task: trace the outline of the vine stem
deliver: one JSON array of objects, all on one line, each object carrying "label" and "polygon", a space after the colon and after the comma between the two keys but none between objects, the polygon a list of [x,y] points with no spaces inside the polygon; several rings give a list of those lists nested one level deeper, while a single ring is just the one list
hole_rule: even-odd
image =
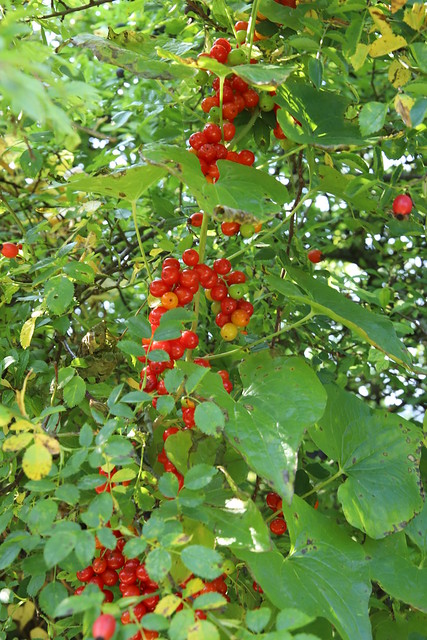
[{"label": "vine stem", "polygon": [[269,342],[272,338],[284,333],[288,332],[300,326],[310,320],[315,314],[312,308],[309,313],[298,321],[292,324],[288,325],[277,331],[269,335],[247,345],[238,347],[232,350],[218,354],[204,356],[205,358],[210,360],[225,357],[242,351],[246,351],[250,350],[254,346],[256,346],[265,342]]},{"label": "vine stem", "polygon": [[145,268],[146,269],[149,281],[152,282],[153,278],[146,256],[143,246],[139,230],[137,219],[136,200],[132,200],[131,204],[132,206],[132,215],[135,229],[137,238],[138,244]]},{"label": "vine stem", "polygon": [[[201,228],[199,240],[199,246],[198,250],[199,254],[199,263],[203,262],[206,246],[208,227],[208,217],[207,213],[204,213]],[[200,304],[200,286],[197,292],[194,297],[194,309],[195,317],[192,323],[191,330],[195,332],[197,328]],[[189,357],[191,354],[190,350]]]},{"label": "vine stem", "polygon": [[256,25],[256,19],[258,11],[259,1],[261,0],[254,0],[252,7],[251,15],[249,23],[250,42],[249,43],[249,60],[251,59],[253,44],[254,36]]},{"label": "vine stem", "polygon": [[324,481],[316,485],[313,489],[306,493],[301,496],[302,500],[317,492],[337,479],[342,475],[343,475],[343,471],[341,468],[340,470],[330,477]]}]

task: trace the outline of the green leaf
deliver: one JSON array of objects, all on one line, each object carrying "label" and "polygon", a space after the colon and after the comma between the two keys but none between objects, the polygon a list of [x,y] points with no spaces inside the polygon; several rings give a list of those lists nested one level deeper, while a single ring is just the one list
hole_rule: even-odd
[{"label": "green leaf", "polygon": [[181,555],[181,559],[185,566],[197,576],[208,580],[212,580],[220,576],[222,572],[222,565],[223,559],[220,553],[212,549],[199,545],[190,545],[182,550]]},{"label": "green leaf", "polygon": [[328,403],[323,417],[317,426],[310,429],[310,434],[317,446],[333,459],[338,461],[346,480],[338,489],[338,498],[342,505],[345,516],[349,523],[365,532],[372,538],[381,538],[406,527],[407,523],[422,507],[423,502],[420,494],[419,463],[420,430],[399,416],[384,410],[373,410],[363,401],[334,385],[327,385]]},{"label": "green leaf", "polygon": [[146,352],[141,344],[133,341],[127,340],[123,340],[118,342],[118,347],[122,352],[135,357],[140,356],[145,356]]},{"label": "green leaf", "polygon": [[63,600],[67,597],[68,593],[67,589],[60,582],[51,582],[41,591],[38,600],[40,606],[44,613],[51,617],[54,617],[56,609]]},{"label": "green leaf", "polygon": [[213,402],[202,402],[196,406],[194,417],[196,425],[200,430],[207,435],[212,435],[216,437],[219,437],[225,424],[225,418],[223,413],[219,407]]},{"label": "green leaf", "polygon": [[267,481],[281,496],[290,501],[293,494],[293,485],[297,463],[297,454],[305,429],[321,417],[326,405],[326,395],[322,386],[309,366],[300,358],[273,357],[270,352],[264,351],[247,357],[239,367],[244,389],[242,396],[235,406],[234,414],[229,415],[229,420],[226,424],[225,432],[232,446],[240,452],[253,470]]},{"label": "green leaf", "polygon": [[383,540],[376,541],[367,539],[364,548],[366,554],[369,560],[369,567],[372,581],[378,582],[382,589],[393,597],[404,602],[421,611],[427,612],[427,568],[419,567],[412,563],[406,541],[405,534],[401,532],[390,536]]},{"label": "green leaf", "polygon": [[[94,585],[88,585],[85,589],[85,594],[83,598],[79,596],[71,596],[62,601],[56,608],[54,613],[54,617],[67,617],[77,613],[81,613],[90,609],[99,610],[104,599],[104,595],[100,589]],[[89,588],[93,586],[93,590]]]},{"label": "green leaf", "polygon": [[296,65],[287,65],[283,64],[279,65],[273,65],[259,64],[255,65],[249,64],[245,64],[241,65],[238,65],[231,68],[234,74],[240,77],[248,83],[258,88],[268,89],[272,90],[285,83],[288,78],[296,69]]},{"label": "green leaf", "polygon": [[92,442],[94,434],[92,429],[90,425],[87,423],[85,423],[82,428],[79,435],[79,443],[82,447],[86,447],[86,448],[90,446]]},{"label": "green leaf", "polygon": [[179,472],[185,474],[188,467],[188,457],[190,449],[193,445],[191,435],[187,430],[182,430],[168,437],[164,445],[168,459],[172,462]]},{"label": "green leaf", "polygon": [[95,538],[94,534],[86,530],[81,530],[77,535],[77,539],[75,547],[75,552],[76,556],[79,561],[84,567],[90,564],[95,554]]},{"label": "green leaf", "polygon": [[201,463],[195,465],[186,473],[184,482],[185,486],[189,489],[196,490],[204,487],[208,485],[217,473],[217,469],[210,465]]},{"label": "green leaf", "polygon": [[252,500],[242,501],[244,500],[235,499],[221,507],[208,507],[204,505],[198,508],[198,512],[202,513],[204,519],[215,532],[218,540],[218,544],[233,548],[241,548],[256,551],[266,551],[271,549],[271,542],[268,528],[262,515]]},{"label": "green leaf", "polygon": [[158,547],[147,554],[146,559],[146,568],[150,578],[156,582],[159,582],[165,578],[172,566],[172,560],[169,552],[162,548]]},{"label": "green leaf", "polygon": [[426,557],[427,555],[427,509],[425,501],[420,514],[413,518],[405,529],[405,533],[409,536],[413,543],[417,545]]},{"label": "green leaf", "polygon": [[58,507],[56,503],[48,499],[44,500],[39,500],[30,511],[27,521],[28,526],[33,534],[50,532],[50,529],[57,515]]},{"label": "green leaf", "polygon": [[70,280],[66,277],[60,276],[56,276],[46,282],[44,292],[46,297],[46,301],[49,311],[56,315],[62,315],[68,308],[73,299],[74,293],[74,286]]},{"label": "green leaf", "polygon": [[321,60],[317,58],[310,58],[308,63],[308,67],[309,77],[317,89],[321,87],[323,75],[323,65]]},{"label": "green leaf", "polygon": [[366,103],[362,108],[359,115],[359,124],[362,136],[367,136],[380,130],[384,125],[387,112],[387,104],[371,101],[373,102]]},{"label": "green leaf", "polygon": [[384,352],[395,361],[401,364],[409,365],[411,360],[407,351],[397,336],[393,324],[386,316],[373,313],[360,305],[353,302],[318,278],[314,278],[304,272],[293,267],[289,267],[288,271],[292,278],[306,291],[308,295],[300,294],[290,292],[286,285],[281,284],[283,280],[271,274],[266,278],[273,289],[303,304],[311,305],[314,312],[326,315],[350,329],[361,338]]},{"label": "green leaf", "polygon": [[68,531],[60,531],[54,534],[47,542],[44,549],[44,557],[46,564],[49,569],[58,564],[68,556],[73,550],[76,544],[77,540],[76,532]]},{"label": "green leaf", "polygon": [[201,595],[196,598],[194,602],[194,608],[198,610],[206,610],[220,608],[226,606],[227,600],[219,593],[214,592],[210,592]]},{"label": "green leaf", "polygon": [[95,273],[93,269],[89,264],[81,262],[73,261],[66,264],[63,269],[64,273],[71,278],[79,283],[84,284],[89,284],[93,283],[95,277]]},{"label": "green leaf", "polygon": [[74,505],[78,503],[80,495],[79,489],[75,485],[69,484],[63,484],[58,487],[55,491],[55,495],[58,499],[71,505]]},{"label": "green leaf", "polygon": [[175,407],[175,401],[173,396],[169,395],[164,395],[159,397],[157,403],[156,408],[157,412],[161,415],[167,415],[173,411]]},{"label": "green leaf", "polygon": [[246,624],[249,629],[254,632],[257,633],[261,632],[267,625],[271,617],[271,609],[267,607],[260,607],[262,608],[246,611]]},{"label": "green leaf", "polygon": [[99,193],[103,195],[129,200],[136,200],[153,184],[157,183],[166,173],[165,169],[154,166],[146,165],[136,165],[123,170],[115,171],[106,176],[86,177],[75,177],[70,179],[69,186],[76,191],[81,191],[89,193]]},{"label": "green leaf", "polygon": [[176,368],[166,371],[164,378],[165,386],[168,392],[171,394],[175,393],[183,382],[184,380],[184,376],[183,372]]},{"label": "green leaf", "polygon": [[285,557],[278,551],[256,553],[240,550],[234,551],[237,556],[246,561],[256,581],[262,588],[273,604],[279,608],[288,607],[300,610],[312,617],[323,617],[328,619],[337,629],[343,640],[372,640],[371,629],[368,614],[368,603],[371,590],[367,565],[362,547],[354,542],[333,522],[313,509],[295,494],[291,508],[284,503],[283,510],[290,534],[292,546],[290,554]]},{"label": "green leaf", "polygon": [[87,511],[82,514],[81,517],[82,521],[89,527],[97,528],[101,524],[107,523],[110,519],[113,512],[113,500],[109,492],[103,492],[95,497],[91,502]]},{"label": "green leaf", "polygon": [[134,403],[141,403],[145,402],[152,401],[152,396],[144,391],[134,391],[126,394],[121,398],[121,402],[129,403],[133,404]]},{"label": "green leaf", "polygon": [[158,487],[160,492],[165,496],[169,498],[175,498],[178,494],[179,487],[177,479],[174,474],[170,473],[165,473],[159,478]]},{"label": "green leaf", "polygon": [[[109,549],[114,549],[117,543],[117,539],[114,535],[110,528],[106,527],[102,527],[97,529],[96,535],[101,544],[105,547]],[[133,557],[128,554],[127,555],[129,557]]]},{"label": "green leaf", "polygon": [[127,541],[124,548],[124,553],[126,557],[133,558],[137,557],[143,553],[147,547],[147,543],[145,539],[141,537],[134,537]]},{"label": "green leaf", "polygon": [[140,340],[143,338],[147,339],[151,338],[151,328],[150,324],[147,319],[142,316],[139,315],[131,317],[126,320],[126,325],[130,334]]},{"label": "green leaf", "polygon": [[86,384],[80,376],[76,375],[65,386],[63,391],[63,395],[64,401],[69,407],[73,407],[78,405],[84,400],[86,391]]},{"label": "green leaf", "polygon": [[298,609],[291,608],[287,608],[281,610],[278,614],[276,620],[276,624],[277,630],[281,631],[298,629],[307,625],[313,620],[313,616],[310,616]]}]

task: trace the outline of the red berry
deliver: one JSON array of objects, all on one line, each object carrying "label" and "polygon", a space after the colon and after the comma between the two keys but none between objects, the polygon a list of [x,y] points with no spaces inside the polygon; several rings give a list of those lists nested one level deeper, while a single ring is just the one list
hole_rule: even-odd
[{"label": "red berry", "polygon": [[216,158],[217,160],[222,159],[226,159],[227,157],[227,153],[228,153],[226,148],[223,144],[219,143],[217,143],[213,145],[215,149],[216,154]]},{"label": "red berry", "polygon": [[247,91],[249,89],[249,85],[241,78],[237,76],[234,76],[232,80],[232,87],[235,91],[239,93],[243,93]]},{"label": "red berry", "polygon": [[228,50],[224,47],[219,44],[215,44],[211,49],[210,53],[210,57],[215,59],[219,62],[224,64],[227,60],[228,54]]},{"label": "red berry", "polygon": [[199,343],[199,339],[196,333],[192,331],[188,330],[182,333],[180,341],[183,346],[187,349],[193,349],[197,347]]},{"label": "red berry", "polygon": [[314,263],[318,263],[323,259],[323,255],[321,251],[317,249],[313,249],[308,252],[307,256],[310,262]]},{"label": "red berry", "polygon": [[105,585],[109,586],[113,586],[117,583],[119,578],[117,573],[114,569],[107,568],[102,574],[102,579]]},{"label": "red berry", "polygon": [[198,150],[204,144],[209,141],[205,137],[204,133],[200,132],[196,132],[191,135],[189,139],[189,143],[192,148]]},{"label": "red berry", "polygon": [[[163,441],[166,441],[168,437],[178,432],[180,428],[176,427],[169,427],[164,431],[163,436]],[[136,571],[136,576],[137,574],[138,579],[142,580],[142,579],[138,573],[139,567]],[[145,565],[141,565],[139,566],[143,566]]]},{"label": "red berry", "polygon": [[243,299],[239,300],[238,301],[238,309],[242,309],[246,311],[250,317],[251,316],[253,315],[254,309],[253,305],[249,302]]},{"label": "red berry", "polygon": [[174,291],[175,295],[178,297],[179,303],[182,307],[183,306],[191,302],[193,298],[193,293],[189,288],[179,285]]},{"label": "red berry", "polygon": [[251,166],[254,162],[255,161],[255,157],[253,153],[249,150],[243,150],[238,154],[239,158],[239,163],[247,166]]},{"label": "red berry", "polygon": [[94,571],[92,566],[89,566],[84,569],[79,571],[77,571],[76,575],[78,580],[82,582],[88,582],[94,575]]},{"label": "red berry", "polygon": [[204,160],[209,164],[213,163],[216,159],[216,153],[213,144],[208,143],[203,145],[202,146],[198,151],[198,155],[200,159]]},{"label": "red berry", "polygon": [[393,211],[396,216],[402,216],[409,215],[411,211],[413,206],[412,199],[408,195],[404,194],[400,194],[394,199],[393,204]]},{"label": "red berry", "polygon": [[219,38],[214,41],[213,46],[219,45],[226,49],[227,53],[230,51],[231,51],[231,45],[228,40],[227,40],[224,38]]},{"label": "red berry", "polygon": [[216,124],[212,123],[207,123],[203,130],[203,134],[207,142],[212,143],[216,143],[221,141],[222,136],[221,132],[221,128]]},{"label": "red berry", "polygon": [[199,261],[199,255],[197,251],[193,249],[188,249],[183,252],[182,257],[183,262],[188,266],[195,266]]},{"label": "red berry", "polygon": [[220,275],[225,275],[231,271],[232,266],[230,261],[225,258],[220,258],[216,260],[215,260],[213,264],[213,267],[214,271]]},{"label": "red berry", "polygon": [[131,567],[126,567],[126,566],[119,572],[118,576],[121,583],[121,584],[128,585],[135,584],[137,579],[136,576],[135,569]]},{"label": "red berry", "polygon": [[168,286],[168,290],[172,285],[177,284],[178,280],[179,280],[180,270],[179,268],[167,266],[163,268],[161,275],[161,280]]},{"label": "red berry", "polygon": [[103,589],[104,598],[104,602],[110,603],[113,602],[114,598],[114,596],[113,592],[107,589]]},{"label": "red berry", "polygon": [[228,103],[223,105],[223,118],[226,120],[233,121],[237,116],[239,112],[238,108],[234,102],[230,102]]},{"label": "red berry", "polygon": [[223,130],[224,138],[225,141],[230,141],[234,137],[236,129],[234,124],[230,122],[226,122],[223,126]]},{"label": "red berry", "polygon": [[277,511],[278,504],[280,500],[280,495],[275,492],[269,492],[266,497],[266,502],[268,507],[274,511]]},{"label": "red berry", "polygon": [[107,562],[105,558],[101,557],[97,558],[95,558],[92,564],[92,567],[95,574],[100,574],[104,573],[107,568]]},{"label": "red berry", "polygon": [[125,561],[124,557],[120,551],[116,550],[111,550],[106,556],[107,564],[108,568],[115,569],[115,570],[120,568],[123,567]]},{"label": "red berry", "polygon": [[273,130],[273,134],[278,140],[285,139],[286,139],[286,136],[283,131],[280,125],[277,123],[275,128]]},{"label": "red berry", "polygon": [[227,154],[227,160],[234,162],[238,162],[239,161],[239,157],[237,152],[232,151],[228,151]]},{"label": "red berry", "polygon": [[1,250],[1,254],[6,257],[9,258],[15,258],[19,251],[19,250],[18,246],[12,243],[7,242],[2,245]]},{"label": "red berry", "polygon": [[150,294],[154,297],[160,298],[166,293],[169,291],[169,286],[162,280],[153,280],[150,285],[149,290],[150,290]]},{"label": "red berry", "polygon": [[123,585],[121,584],[119,588],[121,592],[123,597],[129,597],[142,595],[139,587],[134,584],[130,585]]},{"label": "red berry", "polygon": [[171,267],[180,269],[180,264],[178,259],[172,257],[168,257],[164,259],[163,263],[162,268]]},{"label": "red berry", "polygon": [[244,97],[240,94],[236,94],[234,98],[233,104],[237,109],[239,114],[241,112],[246,108],[246,103]]},{"label": "red berry", "polygon": [[178,360],[184,355],[185,349],[184,345],[179,341],[181,340],[172,340],[171,343],[170,354],[172,359],[174,360]]},{"label": "red berry", "polygon": [[236,31],[240,31],[242,30],[247,31],[248,29],[248,22],[244,21],[238,21],[235,25],[235,29]]},{"label": "red berry", "polygon": [[211,366],[209,362],[209,361],[204,358],[195,358],[194,360],[194,364],[205,367],[206,368],[210,368]]},{"label": "red berry", "polygon": [[211,296],[212,300],[216,301],[220,301],[224,299],[227,295],[228,290],[225,284],[219,284],[212,287],[211,292]]},{"label": "red berry", "polygon": [[[235,96],[234,95],[233,88],[232,90],[231,86],[224,85],[223,92],[223,105],[233,102]],[[218,97],[220,97],[220,93],[218,91]]]},{"label": "red berry", "polygon": [[92,628],[92,634],[96,640],[110,640],[114,634],[116,627],[116,623],[115,619],[112,615],[108,614],[101,614],[95,621]]},{"label": "red berry", "polygon": [[149,321],[152,326],[158,326],[160,322],[160,319],[164,313],[166,313],[167,309],[161,306],[159,306],[152,310],[149,315],[148,318]]},{"label": "red berry", "polygon": [[277,518],[273,520],[272,520],[270,524],[270,531],[276,535],[282,535],[286,532],[287,528],[286,522],[281,518]]},{"label": "red berry", "polygon": [[240,224],[236,222],[223,222],[221,225],[221,229],[224,235],[228,236],[232,236],[237,234],[240,228]]},{"label": "red berry", "polygon": [[179,279],[180,285],[190,288],[194,287],[196,292],[199,284],[199,277],[197,272],[191,269],[186,269],[188,270],[183,270],[180,274]]},{"label": "red berry", "polygon": [[85,588],[85,585],[81,585],[75,590],[74,595],[78,596],[82,594]]},{"label": "red berry", "polygon": [[103,589],[104,585],[102,578],[98,575],[94,575],[88,582],[90,584],[95,584],[101,590]]},{"label": "red berry", "polygon": [[189,224],[192,226],[196,227],[200,227],[202,224],[203,220],[203,216],[204,214],[200,212],[192,214],[192,215],[189,220]]},{"label": "red berry", "polygon": [[201,107],[204,113],[209,113],[210,109],[215,106],[219,106],[219,100],[217,96],[210,96],[208,97],[203,99],[201,103]]},{"label": "red berry", "polygon": [[215,318],[215,322],[217,326],[221,328],[225,325],[231,322],[231,316],[221,311],[217,314]]},{"label": "red berry", "polygon": [[221,301],[221,309],[224,314],[231,315],[237,308],[237,300],[234,299],[228,296],[222,300]]},{"label": "red berry", "polygon": [[263,593],[263,589],[261,588],[259,584],[254,581],[253,584],[253,589],[258,592],[261,593]]},{"label": "red berry", "polygon": [[257,92],[253,89],[249,89],[242,94],[247,108],[253,108],[258,104],[259,100],[259,96]]}]

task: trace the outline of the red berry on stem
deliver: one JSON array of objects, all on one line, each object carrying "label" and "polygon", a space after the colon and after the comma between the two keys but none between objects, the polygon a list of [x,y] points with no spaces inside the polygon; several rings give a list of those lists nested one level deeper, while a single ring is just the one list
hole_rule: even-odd
[{"label": "red berry on stem", "polygon": [[224,235],[225,235],[230,237],[237,234],[240,228],[240,224],[236,222],[223,222],[221,225],[221,229]]},{"label": "red berry on stem", "polygon": [[251,166],[254,162],[255,161],[255,157],[253,153],[249,150],[243,150],[238,153],[239,159],[239,163],[247,166]]},{"label": "red berry on stem", "polygon": [[210,96],[208,97],[203,99],[201,103],[201,107],[202,109],[205,113],[209,113],[210,109],[215,106],[219,106],[219,100],[217,96]]},{"label": "red berry on stem", "polygon": [[200,227],[202,224],[203,220],[203,216],[204,214],[200,212],[199,212],[192,214],[192,215],[189,219],[189,224],[192,226],[196,227]]},{"label": "red berry on stem", "polygon": [[231,271],[232,266],[230,261],[225,258],[220,258],[216,260],[215,260],[213,264],[213,267],[214,271],[220,275],[225,275]]},{"label": "red berry on stem", "polygon": [[276,535],[282,535],[286,532],[287,528],[286,522],[281,518],[277,518],[273,520],[272,520],[270,524],[270,531]]},{"label": "red berry on stem", "polygon": [[180,341],[183,346],[187,349],[193,349],[197,347],[199,343],[199,339],[196,333],[192,331],[188,330],[182,333]]},{"label": "red berry on stem", "polygon": [[247,31],[248,29],[248,22],[244,21],[237,21],[235,25],[235,31],[240,31],[242,30]]},{"label": "red berry on stem", "polygon": [[203,130],[203,134],[206,139],[206,142],[212,143],[216,143],[221,141],[222,136],[221,129],[217,124],[209,123],[205,125]]},{"label": "red berry on stem", "polygon": [[189,139],[189,143],[192,148],[198,150],[204,144],[209,141],[205,137],[204,133],[200,132],[196,132],[191,135]]},{"label": "red berry on stem", "polygon": [[96,640],[110,640],[114,634],[116,627],[116,623],[115,619],[112,615],[108,614],[101,614],[95,621],[92,628],[92,634]]},{"label": "red berry on stem", "polygon": [[6,257],[9,258],[15,258],[19,251],[19,250],[18,246],[12,243],[6,242],[1,247],[1,254]]},{"label": "red berry on stem", "polygon": [[236,270],[236,271],[229,273],[226,278],[228,285],[239,284],[245,283],[246,281],[246,277],[244,273],[242,271]]},{"label": "red berry on stem", "polygon": [[307,256],[310,262],[314,263],[318,263],[323,259],[323,255],[321,251],[317,249],[313,249],[308,252]]},{"label": "red berry on stem", "polygon": [[222,46],[218,44],[212,47],[210,53],[210,57],[215,59],[219,62],[224,64],[227,60],[228,54],[228,50]]},{"label": "red berry on stem", "polygon": [[226,122],[223,126],[224,140],[226,141],[230,141],[234,137],[236,129],[234,124],[230,122]]},{"label": "red berry on stem", "polygon": [[219,45],[226,49],[227,53],[230,51],[231,51],[231,45],[228,40],[227,40],[224,38],[218,38],[213,42],[213,46]]},{"label": "red berry on stem", "polygon": [[413,206],[412,199],[408,195],[404,194],[400,194],[394,199],[393,204],[393,211],[395,216],[402,216],[409,215],[411,211]]}]

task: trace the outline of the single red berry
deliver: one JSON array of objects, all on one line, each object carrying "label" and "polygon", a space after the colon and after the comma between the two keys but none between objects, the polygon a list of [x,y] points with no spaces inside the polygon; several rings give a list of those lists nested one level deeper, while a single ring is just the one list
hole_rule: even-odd
[{"label": "single red berry", "polygon": [[253,589],[258,592],[261,593],[263,593],[263,590],[259,584],[254,581],[253,584]]},{"label": "single red berry", "polygon": [[178,285],[174,291],[175,295],[178,297],[179,303],[180,306],[184,306],[192,301],[194,293],[188,288],[181,285]]},{"label": "single red berry", "polygon": [[213,267],[214,271],[220,275],[224,275],[228,274],[231,270],[232,266],[230,261],[225,258],[220,258],[216,260],[215,260],[213,264]]},{"label": "single red berry", "polygon": [[191,135],[189,139],[189,143],[192,148],[196,150],[200,149],[200,147],[208,142],[204,133],[200,132],[196,132]]},{"label": "single red berry", "polygon": [[173,285],[178,283],[180,272],[179,268],[167,266],[162,269],[161,275],[161,279],[167,286],[168,284],[168,289]]},{"label": "single red berry", "polygon": [[104,557],[94,558],[92,565],[93,570],[95,574],[103,574],[107,568],[107,561]]},{"label": "single red berry", "polygon": [[234,102],[229,102],[231,103],[224,104],[223,107],[223,118],[226,120],[233,121],[237,116],[239,112],[238,108]]},{"label": "single red berry", "polygon": [[[235,96],[233,90],[230,86],[226,86],[226,84],[223,88],[223,105],[229,103],[233,102]],[[218,91],[218,96],[220,99],[220,94]]]},{"label": "single red berry", "polygon": [[222,300],[221,301],[221,309],[224,314],[231,315],[237,308],[237,300],[234,299],[228,296]]},{"label": "single red berry", "polygon": [[92,628],[92,634],[96,640],[110,640],[114,634],[116,627],[116,623],[115,619],[112,615],[108,614],[101,614],[95,621]]},{"label": "single red berry", "polygon": [[253,108],[258,104],[259,100],[259,96],[257,92],[253,89],[249,89],[242,94],[247,108]]},{"label": "single red berry", "polygon": [[1,247],[1,254],[6,257],[9,258],[15,258],[19,251],[19,250],[18,246],[12,243],[6,242]]},{"label": "single red berry", "polygon": [[182,333],[180,341],[183,346],[187,349],[193,349],[197,347],[199,343],[199,339],[196,333],[192,331],[188,330]]},{"label": "single red berry", "polygon": [[215,320],[215,324],[216,322],[217,326],[221,328],[227,324],[231,323],[231,316],[221,311],[216,315]]},{"label": "single red berry", "polygon": [[266,497],[266,503],[268,507],[274,511],[278,511],[277,506],[280,500],[280,495],[275,492],[269,492]]},{"label": "single red berry", "polygon": [[228,291],[226,285],[222,284],[219,284],[212,287],[211,292],[211,296],[212,300],[216,301],[220,301],[227,297],[227,293]]},{"label": "single red berry", "polygon": [[248,29],[248,22],[244,21],[237,21],[235,25],[235,31],[247,31]]},{"label": "single red berry", "polygon": [[393,204],[393,212],[396,217],[409,215],[411,211],[413,206],[412,199],[408,195],[404,194],[400,194],[394,199]]},{"label": "single red berry", "polygon": [[224,380],[223,383],[224,390],[228,393],[232,393],[231,392],[233,389],[233,385],[230,380]]},{"label": "single red berry", "polygon": [[119,578],[117,573],[114,569],[107,568],[102,574],[102,579],[105,585],[109,586],[113,586],[118,582]]},{"label": "single red berry", "polygon": [[77,571],[76,575],[78,580],[82,582],[88,582],[94,575],[94,571],[92,566],[89,566],[84,569]]},{"label": "single red berry", "polygon": [[178,340],[180,339],[171,341],[170,354],[172,359],[174,360],[178,360],[183,356],[185,352],[185,348],[183,344]]},{"label": "single red berry", "polygon": [[227,60],[228,54],[228,50],[224,47],[219,44],[216,44],[211,48],[210,53],[210,57],[215,59],[219,62],[224,64]]},{"label": "single red berry", "polygon": [[216,158],[217,160],[222,159],[226,159],[228,151],[224,145],[220,143],[217,143],[213,145],[215,149],[216,154]]},{"label": "single red berry", "polygon": [[125,560],[123,554],[117,550],[113,550],[106,554],[107,567],[115,570],[123,567]]},{"label": "single red berry", "polygon": [[202,224],[203,220],[203,216],[204,214],[200,212],[199,212],[192,214],[192,215],[189,219],[189,224],[192,226],[196,227],[200,227]]},{"label": "single red berry", "polygon": [[229,237],[237,234],[240,228],[240,224],[236,222],[223,222],[221,225],[221,230],[224,235],[229,236]]},{"label": "single red berry", "polygon": [[272,520],[270,524],[270,531],[276,535],[282,535],[286,532],[287,528],[286,522],[281,518],[277,518],[273,520]]},{"label": "single red berry", "polygon": [[245,109],[246,105],[245,99],[244,99],[243,95],[237,93],[234,97],[233,103],[234,105],[237,109],[238,113],[240,113]]},{"label": "single red berry", "polygon": [[211,365],[208,360],[207,360],[204,358],[195,358],[194,360],[194,364],[205,367],[206,368],[210,368],[211,366]]},{"label": "single red berry", "polygon": [[182,257],[183,262],[188,266],[195,266],[199,261],[199,255],[197,251],[193,249],[188,249],[183,252]]},{"label": "single red berry", "polygon": [[109,603],[113,602],[114,598],[114,596],[113,592],[107,589],[103,589],[102,591],[104,595],[104,602]]},{"label": "single red berry", "polygon": [[278,122],[273,130],[273,135],[279,140],[286,139],[286,136],[283,131]]},{"label": "single red berry", "polygon": [[231,51],[231,45],[228,40],[227,40],[224,38],[218,38],[213,42],[213,46],[219,45],[226,49],[227,53],[230,51]]},{"label": "single red berry", "polygon": [[216,159],[216,154],[215,149],[213,144],[209,143],[202,145],[198,152],[199,158],[206,161],[209,164],[213,163]]},{"label": "single red berry", "polygon": [[243,93],[247,91],[249,89],[249,85],[241,78],[237,76],[234,76],[232,80],[232,87],[235,91],[239,93]]},{"label": "single red berry", "polygon": [[95,575],[87,582],[90,584],[95,584],[101,590],[103,589],[104,585],[103,581],[101,576],[97,575]]},{"label": "single red berry", "polygon": [[206,139],[206,142],[211,143],[216,143],[221,141],[222,136],[221,132],[221,128],[216,124],[212,123],[207,123],[203,130],[203,134]]},{"label": "single red berry", "polygon": [[192,269],[186,269],[181,272],[179,278],[180,285],[190,288],[194,287],[196,292],[199,284],[199,277],[197,272]]},{"label": "single red berry", "polygon": [[227,154],[227,159],[228,161],[237,162],[239,161],[239,157],[237,152],[232,151],[228,151]]},{"label": "single red berry", "polygon": [[249,302],[243,299],[239,300],[238,301],[238,309],[242,309],[246,311],[250,317],[251,316],[252,316],[254,311],[254,307],[253,307],[252,303]]},{"label": "single red berry", "polygon": [[81,585],[74,591],[74,595],[78,596],[82,594],[85,588],[85,585]]},{"label": "single red berry", "polygon": [[163,295],[169,291],[169,287],[163,280],[157,279],[159,280],[153,280],[150,285],[149,289],[150,293],[153,297],[161,298]]},{"label": "single red berry", "polygon": [[321,251],[317,249],[313,249],[308,252],[307,256],[310,262],[314,263],[318,263],[323,259],[323,255]]},{"label": "single red berry", "polygon": [[243,165],[250,166],[254,163],[255,159],[255,157],[253,153],[249,150],[243,150],[239,152],[239,163]]},{"label": "single red berry", "polygon": [[164,259],[162,267],[163,269],[167,267],[180,268],[180,264],[178,259],[172,257],[168,257]]},{"label": "single red berry", "polygon": [[235,134],[236,130],[236,128],[234,124],[230,122],[226,122],[223,126],[223,130],[224,138],[225,141],[231,141],[233,138]]},{"label": "single red berry", "polygon": [[119,588],[121,592],[123,597],[128,597],[137,596],[141,595],[141,591],[139,587],[135,584],[129,585],[123,585],[121,584]]},{"label": "single red berry", "polygon": [[219,106],[219,100],[217,96],[210,96],[208,97],[203,99],[201,103],[201,107],[203,112],[208,113],[212,107]]},{"label": "single red berry", "polygon": [[[176,427],[173,427],[173,426],[166,429],[163,434],[163,441],[166,441],[168,437],[178,432],[180,428]],[[142,580],[143,579],[139,576],[138,571],[139,567],[138,567],[136,572],[138,579]],[[144,565],[140,565],[138,566],[142,566],[146,567]]]},{"label": "single red berry", "polygon": [[245,283],[246,282],[246,278],[245,274],[241,271],[239,269],[228,274],[225,279],[226,279],[228,285],[239,284]]}]

